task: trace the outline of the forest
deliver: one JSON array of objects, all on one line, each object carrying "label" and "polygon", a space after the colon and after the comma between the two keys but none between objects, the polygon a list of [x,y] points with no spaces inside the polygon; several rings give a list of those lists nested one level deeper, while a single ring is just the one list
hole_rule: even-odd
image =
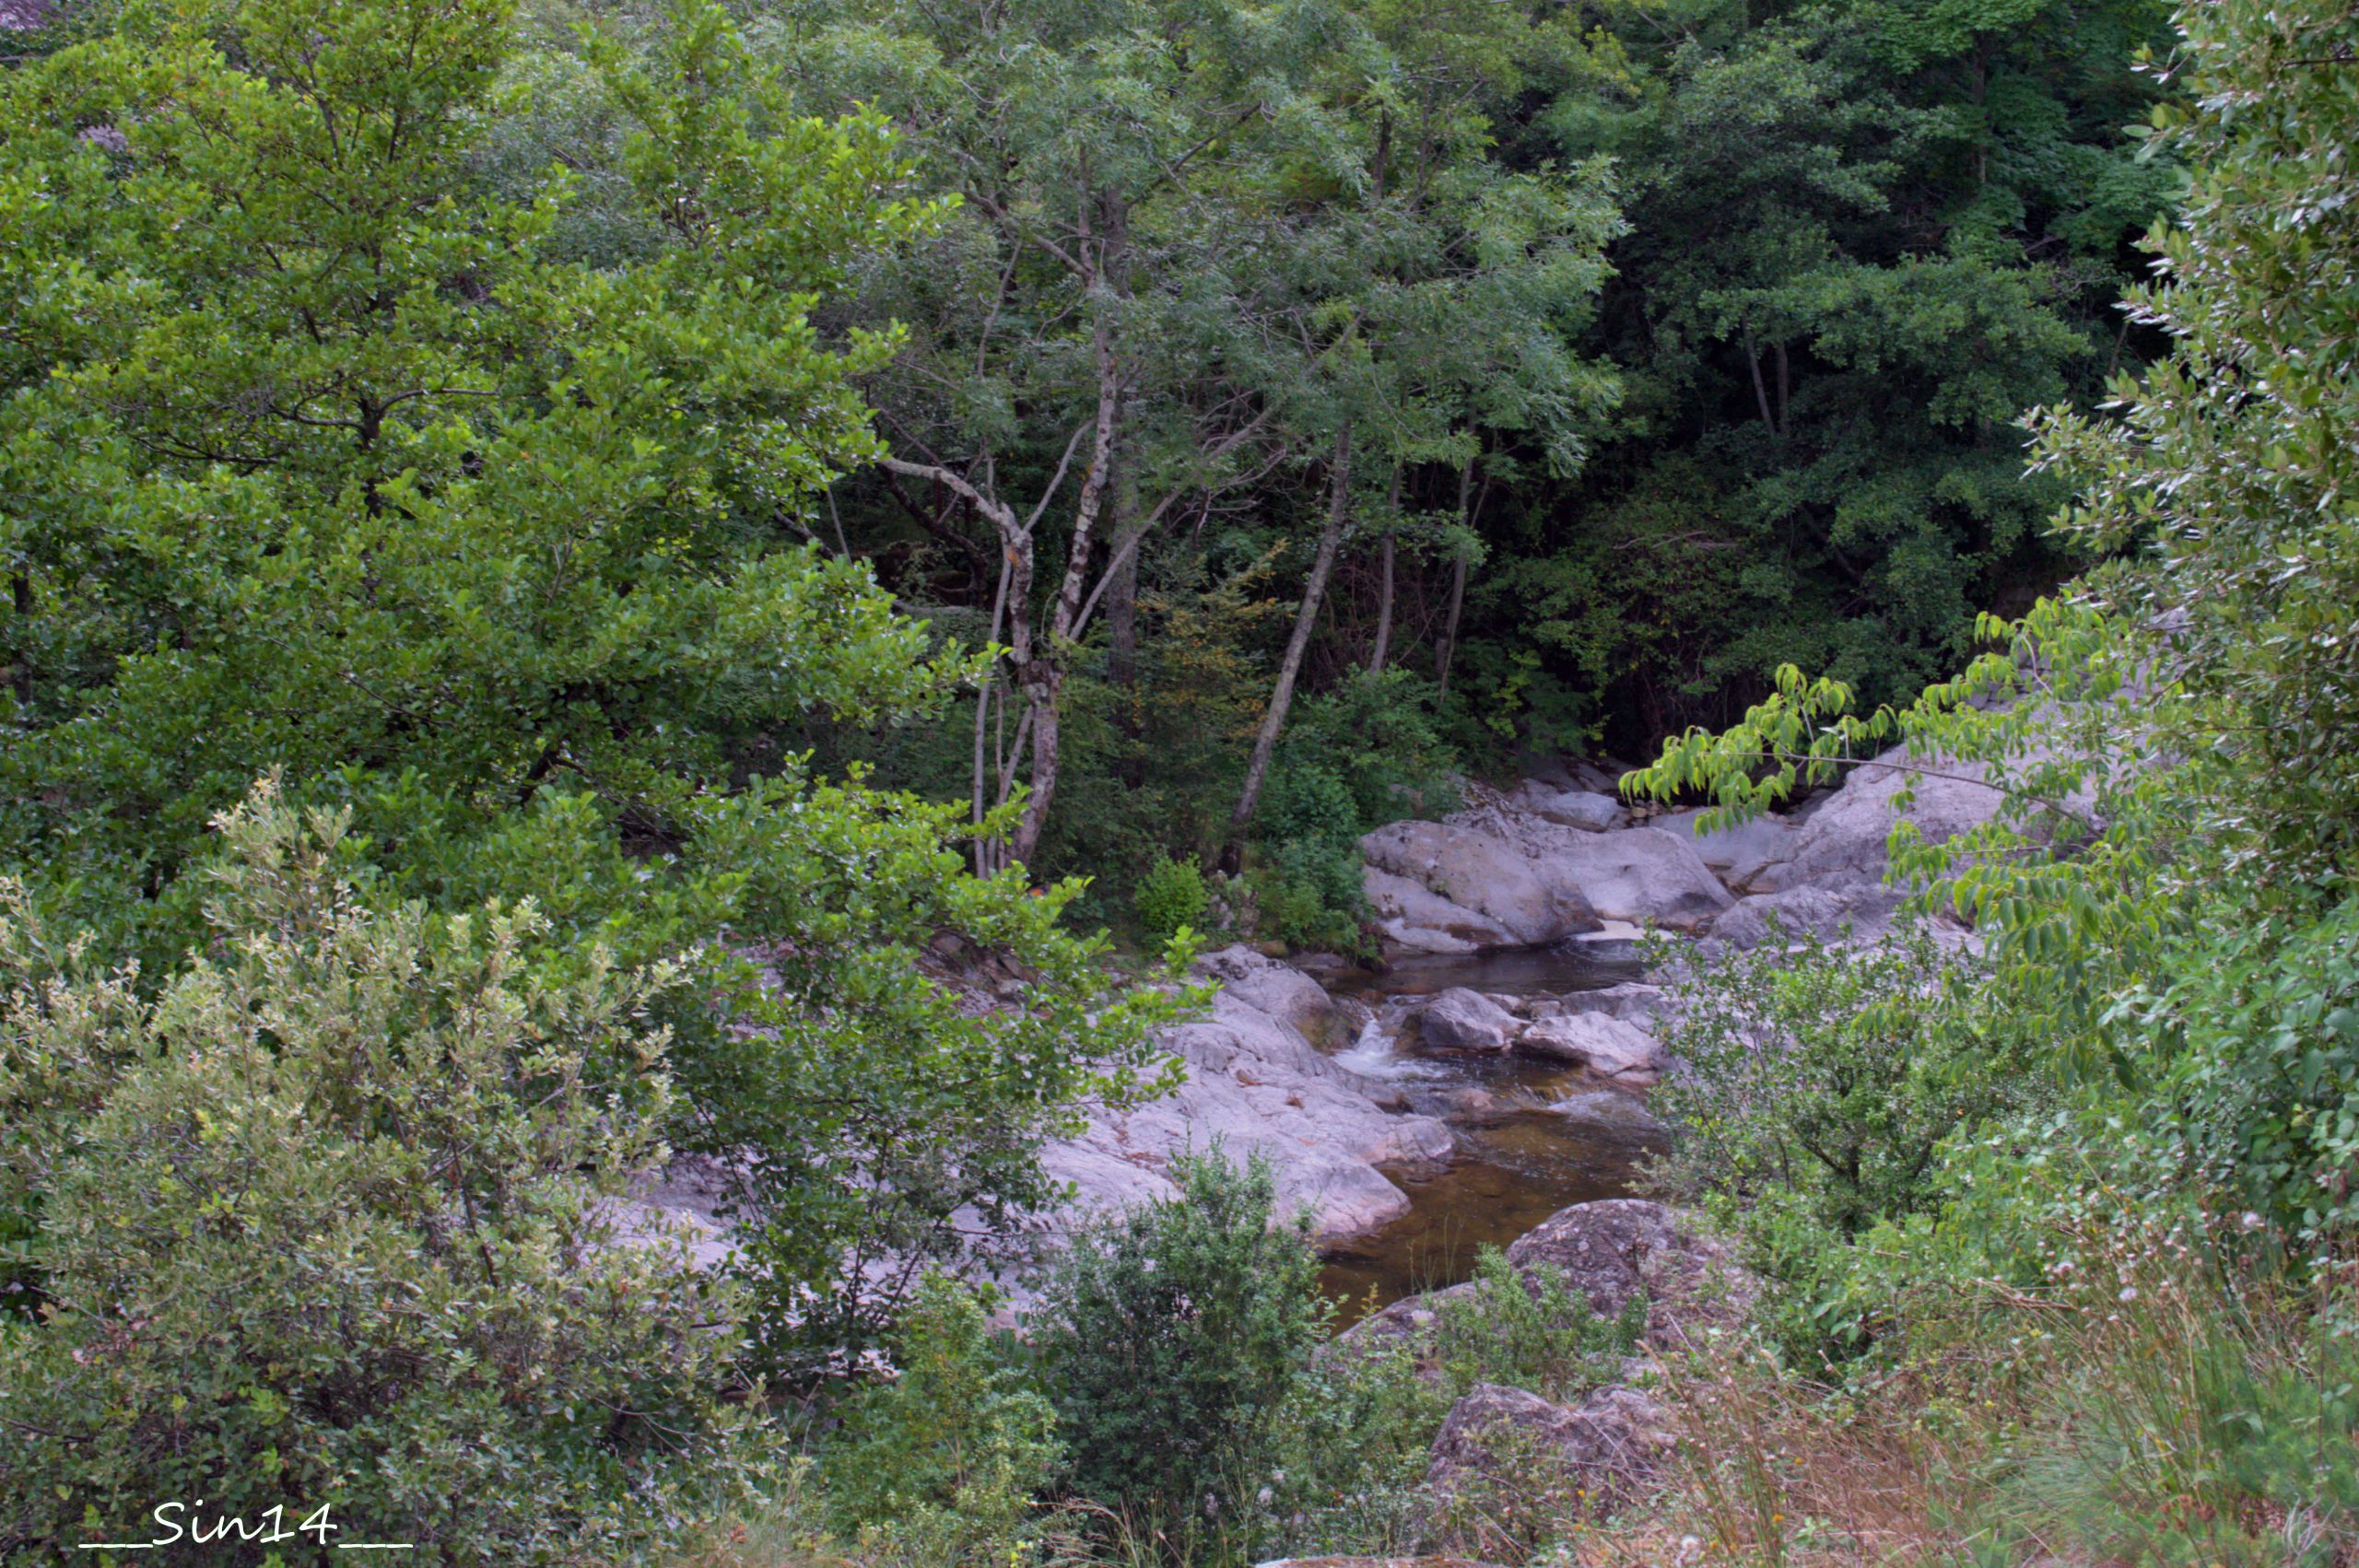
[{"label": "forest", "polygon": [[[2359,12],[2305,0],[0,0],[0,1563],[309,1565],[370,1548],[415,1562],[725,1568],[1235,1568],[1261,1564],[2359,1564]],[[1606,1094],[1652,1141],[1599,1194],[1380,1298],[1337,1289],[1339,1184],[1414,1212],[1444,1156]],[[1573,933],[1614,938],[1618,1068],[1576,1000],[1456,983],[1468,1043],[1386,986],[1424,962],[1565,954]],[[1507,904],[1525,878],[1677,839],[1695,906],[1633,902],[1627,865]],[[1368,1039],[1525,1063],[1451,1102]],[[1811,883],[1797,867],[1860,819],[1874,842]],[[1482,842],[1473,874],[1401,848]]]}]

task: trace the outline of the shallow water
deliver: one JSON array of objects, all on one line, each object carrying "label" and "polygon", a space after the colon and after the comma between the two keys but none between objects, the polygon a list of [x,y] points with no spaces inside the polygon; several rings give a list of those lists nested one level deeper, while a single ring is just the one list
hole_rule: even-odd
[{"label": "shallow water", "polygon": [[[1418,1110],[1446,1117],[1458,1134],[1459,1152],[1446,1170],[1417,1176],[1390,1172],[1412,1200],[1406,1216],[1330,1252],[1322,1281],[1346,1321],[1407,1295],[1469,1278],[1480,1246],[1506,1246],[1567,1204],[1626,1195],[1631,1176],[1653,1145],[1637,1125],[1566,1117],[1547,1106],[1596,1086],[1577,1071],[1511,1055],[1426,1049],[1400,1045],[1397,1025],[1420,998],[1457,985],[1503,996],[1562,995],[1637,977],[1635,965],[1602,963],[1590,954],[1561,948],[1467,957],[1407,960],[1382,976],[1350,976],[1330,989],[1370,1002],[1379,1015],[1337,1059],[1355,1069],[1400,1085]],[[1469,1107],[1470,1091],[1483,1092],[1490,1103]]]}]

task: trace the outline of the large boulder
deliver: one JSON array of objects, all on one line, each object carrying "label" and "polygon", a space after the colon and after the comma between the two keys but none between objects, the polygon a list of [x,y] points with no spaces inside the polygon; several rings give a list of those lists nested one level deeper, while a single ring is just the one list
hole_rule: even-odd
[{"label": "large boulder", "polygon": [[1510,798],[1510,802],[1547,822],[1589,832],[1602,832],[1625,825],[1630,818],[1626,808],[1613,795],[1588,790],[1553,789],[1535,780],[1530,781]]},{"label": "large boulder", "polygon": [[1282,1208],[1309,1205],[1318,1238],[1330,1242],[1368,1231],[1408,1211],[1409,1199],[1378,1166],[1436,1164],[1450,1153],[1454,1140],[1446,1123],[1430,1117],[1392,1114],[1386,1106],[1400,1104],[1391,1087],[1345,1068],[1315,1048],[1297,1027],[1247,1000],[1250,991],[1281,1002],[1292,989],[1232,952],[1227,961],[1256,979],[1217,993],[1206,1016],[1160,1031],[1156,1042],[1177,1060],[1185,1077],[1173,1094],[1124,1111],[1099,1106],[1081,1132],[1048,1145],[1042,1158],[1050,1175],[1073,1184],[1077,1193],[1054,1227],[1063,1230],[1096,1214],[1176,1194],[1168,1174],[1172,1156],[1219,1143],[1233,1160],[1262,1153],[1272,1164]]},{"label": "large boulder", "polygon": [[1732,905],[1732,897],[1684,838],[1657,827],[1638,827],[1597,834],[1564,833],[1552,841],[1537,865],[1540,875],[1551,887],[1576,888],[1600,918],[1644,923],[1649,921],[1676,931],[1696,931]]},{"label": "large boulder", "polygon": [[1459,1049],[1496,1051],[1508,1049],[1524,1024],[1489,997],[1464,988],[1452,988],[1440,992],[1413,1015],[1420,1042],[1427,1046]]},{"label": "large boulder", "polygon": [[1664,1410],[1649,1396],[1627,1387],[1602,1387],[1572,1406],[1559,1405],[1528,1390],[1495,1384],[1477,1384],[1454,1404],[1434,1443],[1426,1480],[1438,1517],[1449,1527],[1453,1504],[1501,1498],[1547,1500],[1561,1508],[1567,1504],[1593,1516],[1636,1492],[1653,1478],[1675,1441]]},{"label": "large boulder", "polygon": [[1698,1230],[1692,1217],[1656,1202],[1637,1199],[1603,1199],[1564,1208],[1514,1243],[1505,1255],[1511,1266],[1526,1270],[1551,1264],[1603,1315],[1617,1315],[1634,1292],[1644,1292],[1649,1303],[1647,1341],[1659,1348],[1675,1348],[1708,1328],[1733,1323],[1744,1316],[1757,1293],[1757,1283],[1719,1240]]},{"label": "large boulder", "polygon": [[1576,1064],[1602,1076],[1637,1082],[1652,1082],[1663,1067],[1662,1050],[1653,1035],[1602,1011],[1564,1014],[1533,1023],[1515,1040],[1518,1053]]},{"label": "large boulder", "polygon": [[1773,865],[1780,864],[1792,855],[1801,828],[1791,818],[1767,813],[1708,834],[1697,827],[1704,812],[1693,809],[1656,817],[1653,825],[1688,839],[1701,860],[1732,893],[1749,893]]},{"label": "large boulder", "polygon": [[1839,789],[1814,804],[1784,858],[1769,864],[1754,881],[1758,889],[1774,893],[1806,883],[1882,879],[1887,867],[1889,834],[1903,814],[1895,800],[1913,769],[1931,769],[1918,776],[1915,801],[1906,813],[1929,843],[1942,843],[1990,819],[2003,804],[2001,791],[1981,781],[1981,765],[1909,756],[1905,746],[1895,747],[1854,768]]},{"label": "large boulder", "polygon": [[1471,825],[1410,820],[1385,825],[1365,836],[1359,844],[1367,868],[1366,889],[1384,936],[1398,946],[1434,952],[1467,952],[1489,946],[1547,944],[1598,927],[1598,915],[1577,883],[1544,880],[1517,846]]},{"label": "large boulder", "polygon": [[1541,1020],[1575,1014],[1602,1013],[1644,1028],[1650,1027],[1666,1008],[1667,999],[1662,986],[1629,980],[1609,987],[1567,993],[1533,1004],[1532,1017]]},{"label": "large boulder", "polygon": [[1903,897],[1898,891],[1876,880],[1860,875],[1791,886],[1779,892],[1749,895],[1713,922],[1708,938],[1733,949],[1750,950],[1771,940],[1773,916],[1778,932],[1790,941],[1806,935],[1828,942],[1844,938],[1860,942],[1877,941],[1886,932]]},{"label": "large boulder", "polygon": [[1218,983],[1224,991],[1293,1028],[1316,1044],[1329,1044],[1342,1021],[1339,1002],[1314,978],[1295,967],[1238,943],[1203,955],[1192,965],[1197,973]]}]

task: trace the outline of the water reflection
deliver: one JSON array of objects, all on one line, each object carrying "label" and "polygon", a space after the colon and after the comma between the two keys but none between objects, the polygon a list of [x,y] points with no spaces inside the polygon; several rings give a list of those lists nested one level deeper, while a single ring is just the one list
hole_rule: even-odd
[{"label": "water reflection", "polygon": [[1447,1170],[1416,1177],[1395,1173],[1413,1207],[1403,1217],[1329,1254],[1322,1281],[1348,1322],[1374,1306],[1466,1279],[1481,1245],[1507,1245],[1567,1204],[1625,1195],[1636,1167],[1656,1145],[1656,1130],[1637,1099],[1559,1065],[1506,1054],[1433,1050],[1402,1043],[1400,1024],[1420,999],[1455,985],[1510,996],[1562,995],[1636,978],[1633,964],[1603,964],[1578,950],[1556,948],[1465,957],[1406,960],[1387,974],[1342,977],[1330,987],[1339,994],[1358,996],[1376,1009],[1377,1016],[1338,1057],[1356,1070],[1399,1083],[1419,1111],[1449,1118],[1459,1135],[1460,1153]]}]

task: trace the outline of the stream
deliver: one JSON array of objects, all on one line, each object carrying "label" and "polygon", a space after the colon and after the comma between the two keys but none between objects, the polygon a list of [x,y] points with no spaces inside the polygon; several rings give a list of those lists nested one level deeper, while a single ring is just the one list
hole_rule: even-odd
[{"label": "stream", "polygon": [[1323,1287],[1339,1304],[1339,1325],[1413,1293],[1453,1284],[1470,1277],[1482,1245],[1506,1246],[1567,1204],[1627,1195],[1637,1167],[1655,1145],[1646,1117],[1632,1114],[1634,1095],[1602,1086],[1578,1069],[1512,1054],[1429,1048],[1403,1042],[1402,1024],[1426,997],[1456,986],[1503,997],[1558,996],[1638,978],[1637,963],[1607,961],[1568,946],[1471,956],[1407,958],[1379,976],[1356,972],[1330,980],[1331,992],[1367,1003],[1377,1014],[1335,1057],[1340,1063],[1399,1087],[1417,1111],[1448,1119],[1459,1138],[1456,1155],[1439,1173],[1388,1172],[1412,1200],[1408,1214],[1329,1251],[1323,1272]]}]

